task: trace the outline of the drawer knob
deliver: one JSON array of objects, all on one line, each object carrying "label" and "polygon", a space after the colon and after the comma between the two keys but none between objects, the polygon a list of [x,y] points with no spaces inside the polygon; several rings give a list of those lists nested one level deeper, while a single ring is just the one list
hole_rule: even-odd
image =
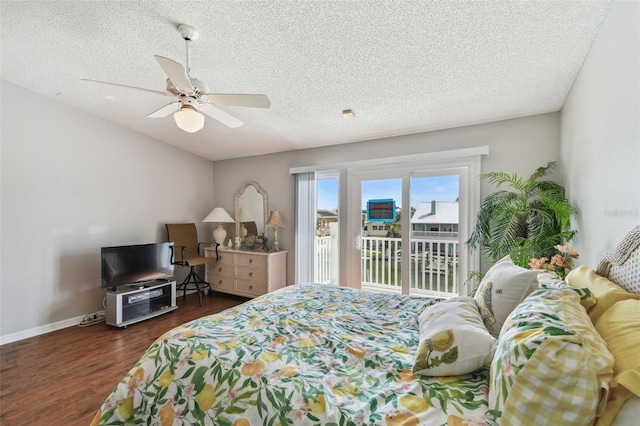
[{"label": "drawer knob", "polygon": [[250,265],[253,261],[253,259],[249,259],[249,260]]},{"label": "drawer knob", "polygon": [[222,268],[219,268],[218,271],[221,272],[222,270]]},{"label": "drawer knob", "polygon": [[219,280],[219,284],[221,285],[222,284],[222,280]]},{"label": "drawer knob", "polygon": [[249,276],[252,277],[253,273],[251,272],[249,272]]},{"label": "drawer knob", "polygon": [[253,286],[251,285],[249,286],[250,290],[253,289]]}]

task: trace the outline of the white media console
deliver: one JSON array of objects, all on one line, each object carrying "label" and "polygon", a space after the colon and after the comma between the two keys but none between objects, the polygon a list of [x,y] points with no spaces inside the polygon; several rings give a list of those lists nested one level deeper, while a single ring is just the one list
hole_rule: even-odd
[{"label": "white media console", "polygon": [[158,280],[145,285],[135,286],[123,285],[106,291],[106,324],[119,327],[124,327],[177,309],[176,300],[176,281]]}]

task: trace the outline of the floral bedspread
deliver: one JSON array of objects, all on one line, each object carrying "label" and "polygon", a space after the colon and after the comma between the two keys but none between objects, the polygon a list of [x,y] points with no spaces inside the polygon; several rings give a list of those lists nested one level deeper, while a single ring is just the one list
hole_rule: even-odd
[{"label": "floral bedspread", "polygon": [[214,315],[201,318],[167,332],[152,345],[105,401],[93,422],[98,424],[225,425],[410,425],[483,424],[487,409],[488,369],[457,377],[416,377],[411,371],[418,342],[418,315],[437,299],[368,293],[329,285],[307,284],[287,287]]}]

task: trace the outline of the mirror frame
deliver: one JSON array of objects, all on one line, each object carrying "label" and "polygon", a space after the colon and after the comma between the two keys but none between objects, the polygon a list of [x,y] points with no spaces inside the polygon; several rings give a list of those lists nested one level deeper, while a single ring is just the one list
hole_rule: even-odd
[{"label": "mirror frame", "polygon": [[243,195],[247,188],[251,186],[255,187],[256,191],[263,197],[263,230],[266,236],[266,224],[268,216],[268,197],[266,192],[258,183],[254,181],[246,182],[235,195],[234,198],[235,228],[235,235],[236,237],[240,236],[240,227],[241,225],[238,219],[239,217],[239,198]]}]

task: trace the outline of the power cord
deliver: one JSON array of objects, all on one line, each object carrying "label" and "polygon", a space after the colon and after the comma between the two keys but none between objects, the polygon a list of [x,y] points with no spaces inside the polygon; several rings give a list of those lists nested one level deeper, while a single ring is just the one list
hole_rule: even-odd
[{"label": "power cord", "polygon": [[81,321],[78,325],[81,327],[84,327],[96,324],[105,321],[105,313],[103,312],[94,312],[96,313],[87,314]]},{"label": "power cord", "polygon": [[[81,327],[84,327],[96,324],[105,321],[106,315],[105,311],[96,311],[96,312],[88,314],[84,317],[78,325]],[[103,300],[103,307],[106,303],[106,296]]]}]

